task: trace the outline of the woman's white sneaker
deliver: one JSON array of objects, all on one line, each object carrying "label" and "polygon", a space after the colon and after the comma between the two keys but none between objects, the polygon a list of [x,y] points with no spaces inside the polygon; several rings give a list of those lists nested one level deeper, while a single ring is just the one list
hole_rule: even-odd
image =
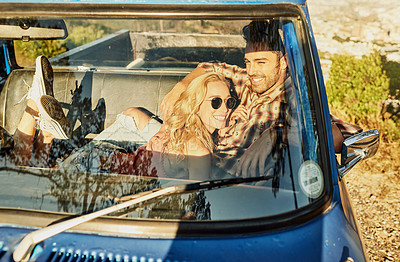
[{"label": "woman's white sneaker", "polygon": [[39,119],[38,121],[40,130],[49,132],[49,133],[53,134],[55,138],[60,139],[70,139],[72,132],[72,130],[67,119],[66,118],[61,106],[57,100],[53,96],[43,95],[40,100],[40,103],[38,104],[39,114]]},{"label": "woman's white sneaker", "polygon": [[52,66],[48,60],[45,56],[38,56],[36,60],[36,70],[33,79],[31,87],[30,87],[26,98],[34,100],[36,104],[39,104],[41,96],[48,95],[54,97],[53,87],[53,83],[54,79]]}]

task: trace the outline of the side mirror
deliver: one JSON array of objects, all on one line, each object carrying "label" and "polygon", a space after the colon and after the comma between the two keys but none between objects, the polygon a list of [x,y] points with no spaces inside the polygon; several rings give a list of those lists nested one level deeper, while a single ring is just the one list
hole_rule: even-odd
[{"label": "side mirror", "polygon": [[64,20],[60,19],[0,19],[0,39],[9,40],[20,40],[25,41],[36,40],[65,39],[68,35],[67,28]]},{"label": "side mirror", "polygon": [[341,155],[341,164],[339,167],[339,177],[340,179],[344,177],[344,175],[360,161],[371,157],[375,155],[378,149],[379,145],[379,133],[377,129],[373,129],[355,135],[351,137],[346,139],[343,144]]}]

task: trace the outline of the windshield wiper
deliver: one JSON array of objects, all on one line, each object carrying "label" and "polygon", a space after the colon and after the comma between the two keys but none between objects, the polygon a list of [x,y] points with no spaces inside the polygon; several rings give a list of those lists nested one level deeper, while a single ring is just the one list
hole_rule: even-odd
[{"label": "windshield wiper", "polygon": [[14,261],[28,261],[35,246],[39,243],[53,236],[63,232],[73,227],[97,218],[120,210],[131,206],[157,197],[183,193],[193,191],[204,189],[213,189],[251,182],[255,182],[272,179],[272,175],[266,176],[243,178],[232,178],[216,180],[211,180],[186,184],[170,186],[165,188],[160,188],[118,198],[114,199],[120,203],[110,207],[63,221],[32,232],[25,236],[13,252],[13,257]]}]

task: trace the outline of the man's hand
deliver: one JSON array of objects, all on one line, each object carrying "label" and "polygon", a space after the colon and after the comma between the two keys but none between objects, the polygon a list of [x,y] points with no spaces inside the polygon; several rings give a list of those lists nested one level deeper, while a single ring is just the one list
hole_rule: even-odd
[{"label": "man's hand", "polygon": [[264,175],[265,170],[264,169],[266,160],[270,154],[276,142],[276,132],[273,128],[269,128],[262,133],[256,141],[252,143],[250,147],[248,148],[240,159],[236,172],[236,176],[248,177],[249,176],[253,177],[257,176],[257,167],[258,167],[260,175]]},{"label": "man's hand", "polygon": [[242,105],[239,105],[232,114],[231,116],[231,120],[233,120],[237,121],[241,119],[244,120],[248,120],[249,118],[249,116],[246,108]]}]

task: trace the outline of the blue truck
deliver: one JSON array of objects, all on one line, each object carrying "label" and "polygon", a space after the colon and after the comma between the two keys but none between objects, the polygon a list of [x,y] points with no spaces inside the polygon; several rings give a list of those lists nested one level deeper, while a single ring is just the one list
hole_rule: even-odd
[{"label": "blue truck", "polygon": [[[102,261],[128,262],[195,261],[368,261],[346,187],[344,175],[358,162],[374,155],[379,146],[379,134],[377,130],[361,132],[344,140],[341,154],[335,154],[328,103],[317,49],[305,0],[232,1],[228,0],[113,0],[42,0],[10,1],[0,0],[0,124],[1,128],[0,193],[0,261],[61,261],[65,262]],[[282,142],[279,159],[267,158],[265,165],[271,172],[258,171],[258,175],[249,177],[233,176],[222,170],[205,180],[178,175],[181,170],[174,168],[171,176],[150,176],[137,172],[128,175],[109,171],[99,164],[104,152],[119,150],[132,154],[149,141],[139,136],[128,139],[100,139],[100,134],[115,122],[126,108],[134,106],[151,112],[153,118],[162,119],[161,104],[165,95],[200,63],[228,64],[246,69],[244,58],[246,46],[241,28],[256,20],[276,22],[279,26],[278,33],[284,46],[289,78],[292,84],[297,122],[293,132],[295,139]],[[73,130],[72,138],[54,140],[48,166],[23,165],[14,163],[9,156],[16,146],[15,135],[27,104],[24,97],[36,74],[35,59],[40,55],[48,57],[52,67],[54,96],[59,102]],[[89,146],[92,150],[78,160],[70,158]]]}]

